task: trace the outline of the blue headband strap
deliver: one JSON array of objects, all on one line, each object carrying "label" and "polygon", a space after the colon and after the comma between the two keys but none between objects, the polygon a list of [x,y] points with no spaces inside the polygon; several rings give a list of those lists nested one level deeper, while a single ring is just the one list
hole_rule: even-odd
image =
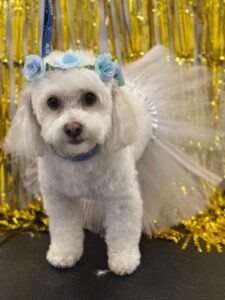
[{"label": "blue headband strap", "polygon": [[52,1],[50,0],[45,0],[44,22],[43,32],[42,43],[42,57],[44,57],[48,55],[51,52],[52,48],[52,43],[53,25],[53,12]]}]

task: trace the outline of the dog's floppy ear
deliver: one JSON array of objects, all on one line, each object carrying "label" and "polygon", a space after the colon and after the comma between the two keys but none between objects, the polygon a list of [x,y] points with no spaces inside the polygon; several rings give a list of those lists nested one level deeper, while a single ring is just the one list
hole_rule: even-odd
[{"label": "dog's floppy ear", "polygon": [[110,152],[113,152],[125,147],[137,141],[139,130],[139,124],[140,120],[138,120],[138,111],[136,102],[132,95],[130,94],[122,88],[118,87],[117,85],[113,85],[112,90],[113,111],[112,112],[112,128],[109,137],[107,141],[107,147]]},{"label": "dog's floppy ear", "polygon": [[41,156],[44,151],[44,144],[42,139],[40,135],[40,127],[37,122],[36,118],[33,113],[31,102],[31,94],[27,86],[21,93],[21,102],[15,116],[13,120],[9,131],[6,137],[4,149],[9,152],[14,156],[21,156],[30,157]]}]

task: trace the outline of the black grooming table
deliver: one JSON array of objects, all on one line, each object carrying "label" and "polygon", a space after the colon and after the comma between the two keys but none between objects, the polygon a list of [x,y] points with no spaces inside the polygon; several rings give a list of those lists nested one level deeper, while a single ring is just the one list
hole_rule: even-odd
[{"label": "black grooming table", "polygon": [[104,240],[97,235],[89,233],[86,234],[84,255],[79,263],[71,269],[63,270],[58,270],[50,266],[45,259],[45,255],[49,242],[49,234],[36,234],[33,238],[27,233],[15,235],[0,246],[0,300],[7,300],[71,300],[166,300],[183,299],[198,300],[205,299],[210,300],[225,299],[225,253],[198,253],[193,246],[183,252],[179,246],[167,241],[142,239],[141,246],[142,262],[137,272],[132,275],[124,277],[118,277],[110,273],[100,276],[95,275],[98,270],[107,270],[106,246]]}]

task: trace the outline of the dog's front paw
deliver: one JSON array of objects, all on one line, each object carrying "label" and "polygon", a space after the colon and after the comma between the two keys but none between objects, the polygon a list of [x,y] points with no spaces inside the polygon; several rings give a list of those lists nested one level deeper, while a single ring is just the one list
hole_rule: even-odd
[{"label": "dog's front paw", "polygon": [[82,255],[83,251],[83,250],[80,246],[80,249],[69,249],[61,248],[54,246],[51,245],[47,253],[47,259],[50,264],[58,268],[69,268],[75,265]]},{"label": "dog's front paw", "polygon": [[133,251],[126,251],[112,252],[109,255],[108,263],[110,270],[116,274],[121,276],[130,274],[134,272],[140,263],[140,253],[138,249],[136,251],[132,250]]}]

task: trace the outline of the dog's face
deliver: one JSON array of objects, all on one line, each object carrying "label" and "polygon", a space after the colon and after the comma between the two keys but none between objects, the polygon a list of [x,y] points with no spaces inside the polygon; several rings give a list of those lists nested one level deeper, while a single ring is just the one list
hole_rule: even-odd
[{"label": "dog's face", "polygon": [[87,69],[72,69],[70,70],[61,70],[49,72],[44,78],[36,82],[30,87],[31,95],[31,105],[35,116],[40,127],[40,134],[45,143],[49,144],[58,152],[65,154],[75,154],[87,152],[97,144],[103,145],[111,129],[112,101],[111,87],[104,84],[96,73]]},{"label": "dog's face", "polygon": [[134,99],[124,89],[117,86],[115,82],[106,83],[102,82],[99,76],[95,71],[84,68],[78,69],[74,69],[47,71],[43,77],[28,84],[24,89],[22,95],[22,100],[13,122],[7,138],[7,150],[14,154],[30,157],[37,156],[42,156],[49,147],[53,148],[57,152],[66,155],[74,155],[87,152],[98,144],[111,152],[116,151],[134,142],[137,138],[139,117]]}]

